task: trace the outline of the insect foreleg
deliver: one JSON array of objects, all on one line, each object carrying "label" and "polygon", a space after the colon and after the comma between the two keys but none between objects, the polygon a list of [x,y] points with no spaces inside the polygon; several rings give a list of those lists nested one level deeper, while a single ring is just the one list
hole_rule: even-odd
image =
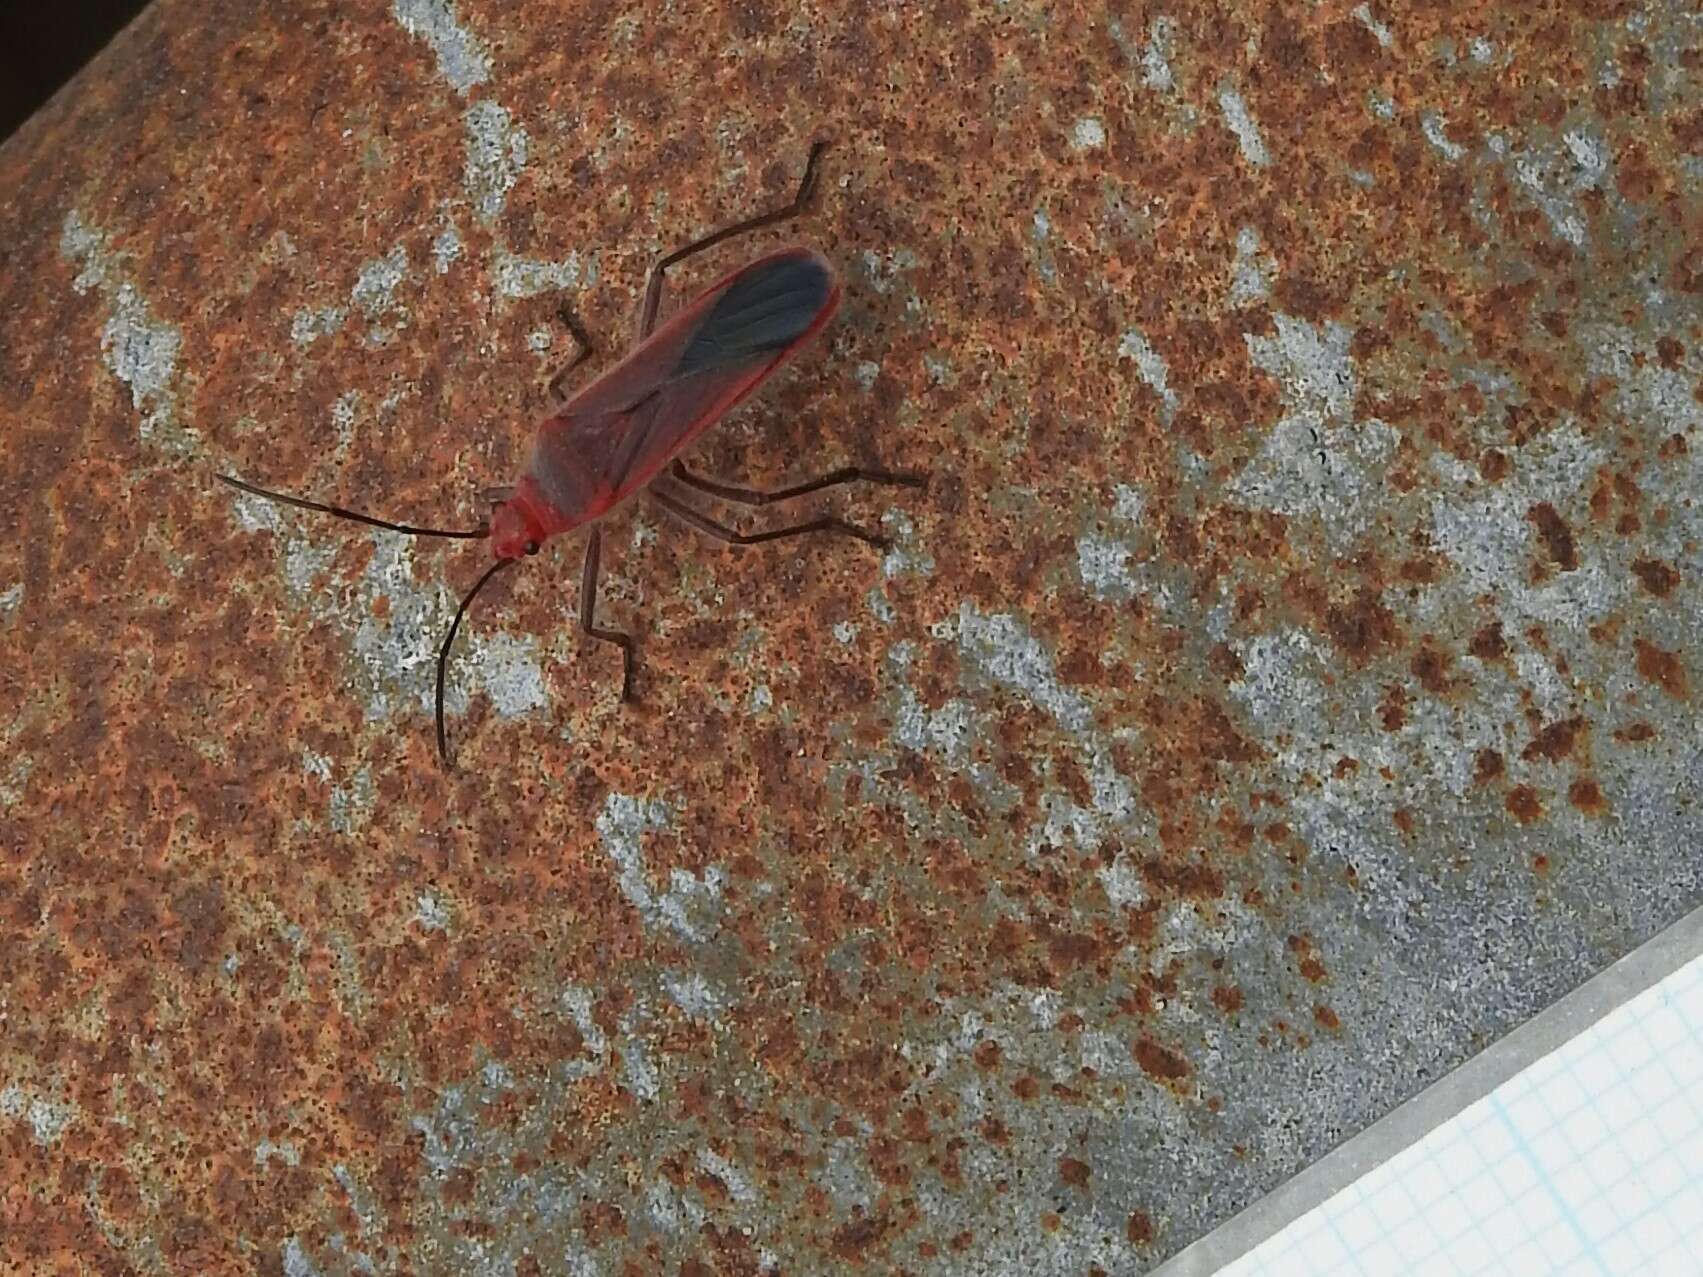
[{"label": "insect foreleg", "polygon": [[621,697],[622,701],[631,701],[634,658],[634,642],[629,634],[595,626],[594,619],[600,561],[601,529],[595,526],[590,529],[586,545],[580,593],[580,628],[589,636],[621,647],[623,658],[623,679]]}]

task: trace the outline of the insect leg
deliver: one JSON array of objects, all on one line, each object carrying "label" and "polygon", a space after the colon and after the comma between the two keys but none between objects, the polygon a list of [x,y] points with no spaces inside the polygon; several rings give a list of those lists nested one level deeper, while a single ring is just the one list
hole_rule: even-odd
[{"label": "insect leg", "polygon": [[568,364],[553,375],[547,383],[546,392],[550,400],[559,401],[565,397],[562,386],[566,378],[595,352],[595,347],[589,334],[568,303],[563,301],[556,314],[573,337],[578,347],[578,352]]},{"label": "insect leg", "polygon": [[819,140],[811,148],[803,178],[792,201],[783,208],[749,218],[722,228],[669,253],[653,266],[648,279],[637,331],[637,339],[642,341],[654,328],[660,306],[665,270],[671,265],[735,236],[792,218],[802,212],[813,193],[816,182],[818,160],[827,143]]},{"label": "insect leg", "polygon": [[753,533],[744,533],[716,521],[661,489],[652,487],[651,495],[665,510],[690,526],[708,535],[732,545],[745,546],[817,532],[832,532],[853,537],[882,549],[888,548],[889,542],[885,537],[835,517],[822,517],[800,524]]},{"label": "insect leg", "polygon": [[601,529],[595,526],[590,530],[586,546],[580,593],[580,627],[588,636],[620,646],[623,654],[623,679],[621,697],[622,701],[631,701],[634,652],[633,640],[629,634],[599,627],[594,624],[594,617],[601,548]]},{"label": "insect leg", "polygon": [[693,474],[677,459],[672,466],[673,477],[690,486],[719,499],[752,506],[763,506],[790,499],[842,484],[861,481],[891,486],[922,488],[926,486],[927,476],[914,473],[898,473],[864,469],[859,467],[842,467],[820,477],[781,489],[766,490],[752,489],[724,483]]}]

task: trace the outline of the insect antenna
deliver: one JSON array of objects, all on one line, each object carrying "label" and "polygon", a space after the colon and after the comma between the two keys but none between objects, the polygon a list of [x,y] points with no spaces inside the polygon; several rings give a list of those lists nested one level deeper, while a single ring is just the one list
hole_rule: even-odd
[{"label": "insect antenna", "polygon": [[491,578],[500,570],[518,561],[517,559],[499,559],[487,570],[462,600],[438,654],[436,689],[436,716],[437,738],[441,759],[447,768],[449,763],[444,712],[446,670],[448,657],[459,626],[470,604]]},{"label": "insect antenna", "polygon": [[381,529],[417,536],[465,539],[481,539],[488,534],[490,528],[486,524],[467,530],[449,530],[425,528],[387,521],[344,508],[264,489],[229,475],[219,474],[218,478],[230,486],[265,499],[312,511],[325,513]]}]

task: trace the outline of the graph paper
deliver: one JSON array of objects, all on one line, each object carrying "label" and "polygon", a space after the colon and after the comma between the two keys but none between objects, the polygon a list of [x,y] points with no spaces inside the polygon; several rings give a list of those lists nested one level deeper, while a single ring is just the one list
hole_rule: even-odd
[{"label": "graph paper", "polygon": [[1703,1274],[1703,958],[1692,958],[1313,1208],[1217,1272],[1224,1277],[1698,1277]]}]

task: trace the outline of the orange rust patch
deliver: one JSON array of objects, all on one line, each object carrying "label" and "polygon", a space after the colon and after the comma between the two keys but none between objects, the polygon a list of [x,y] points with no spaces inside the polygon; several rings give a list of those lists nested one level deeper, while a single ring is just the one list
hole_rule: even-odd
[{"label": "orange rust patch", "polygon": [[1058,1171],[1061,1179],[1067,1184],[1073,1187],[1083,1189],[1088,1187],[1090,1176],[1090,1167],[1085,1163],[1072,1157],[1062,1157],[1058,1163]]},{"label": "orange rust patch", "polygon": [[1552,505],[1546,502],[1531,507],[1526,517],[1535,525],[1549,561],[1564,571],[1575,571],[1580,563],[1572,531]]},{"label": "orange rust patch", "polygon": [[1633,562],[1632,569],[1647,592],[1659,598],[1667,598],[1679,584],[1680,578],[1678,571],[1665,561],[1652,558],[1640,558]]},{"label": "orange rust patch", "polygon": [[1212,1001],[1224,1014],[1234,1014],[1244,1006],[1244,996],[1238,986],[1216,985],[1211,992]]},{"label": "orange rust patch", "polygon": [[1188,1077],[1191,1071],[1188,1061],[1179,1053],[1149,1038],[1136,1039],[1132,1046],[1132,1057],[1147,1075],[1159,1081],[1172,1082]]},{"label": "orange rust patch", "polygon": [[1398,732],[1405,724],[1408,699],[1406,689],[1399,684],[1392,684],[1387,688],[1379,707],[1380,722],[1386,732]]},{"label": "orange rust patch", "polygon": [[1509,650],[1500,621],[1492,621],[1476,632],[1471,642],[1469,649],[1472,655],[1486,661],[1498,661],[1506,658]]},{"label": "orange rust patch", "polygon": [[1527,761],[1542,760],[1556,763],[1572,754],[1586,727],[1583,717],[1574,717],[1550,724],[1539,731],[1522,751],[1521,758]]},{"label": "orange rust patch", "polygon": [[853,1208],[856,1212],[853,1218],[834,1231],[831,1240],[832,1251],[838,1258],[850,1262],[860,1262],[867,1250],[879,1242],[892,1226],[886,1215],[868,1216],[863,1214],[861,1208]]},{"label": "orange rust patch", "polygon": [[1363,665],[1373,658],[1382,648],[1396,641],[1399,633],[1394,616],[1373,590],[1363,588],[1350,603],[1331,607],[1326,614],[1327,631],[1333,642],[1356,663]]},{"label": "orange rust patch", "polygon": [[1688,698],[1688,681],[1686,669],[1678,654],[1661,648],[1642,639],[1636,639],[1634,643],[1637,671],[1648,681],[1658,686],[1671,697],[1682,700]]},{"label": "orange rust patch", "polygon": [[1145,1247],[1151,1245],[1154,1240],[1155,1232],[1151,1218],[1145,1211],[1135,1210],[1130,1213],[1126,1221],[1126,1237],[1130,1244]]},{"label": "orange rust patch", "polygon": [[1535,790],[1529,785],[1519,785],[1512,788],[1505,797],[1504,804],[1508,812],[1522,825],[1529,825],[1543,816],[1543,809]]},{"label": "orange rust patch", "polygon": [[1314,1019],[1320,1026],[1330,1031],[1338,1031],[1341,1027],[1341,1020],[1331,1007],[1324,1004],[1317,1004],[1313,1010]]},{"label": "orange rust patch", "polygon": [[1143,877],[1152,889],[1187,898],[1207,900],[1220,898],[1224,894],[1225,885],[1224,874],[1206,863],[1180,864],[1156,858],[1142,863]]},{"label": "orange rust patch", "polygon": [[1304,979],[1316,984],[1325,980],[1328,975],[1327,968],[1319,957],[1311,936],[1307,935],[1290,935],[1286,941],[1287,948],[1296,956],[1298,970]]},{"label": "orange rust patch", "polygon": [[1474,781],[1478,784],[1485,784],[1503,775],[1505,771],[1505,764],[1501,754],[1494,749],[1482,748],[1475,754]]},{"label": "orange rust patch", "polygon": [[1451,689],[1452,681],[1449,675],[1450,660],[1447,654],[1432,646],[1429,637],[1412,659],[1410,669],[1425,690],[1437,696],[1446,695]]},{"label": "orange rust patch", "polygon": [[1569,802],[1581,812],[1594,817],[1604,815],[1608,808],[1608,803],[1595,779],[1582,776],[1575,779],[1569,787],[1568,796]]}]

